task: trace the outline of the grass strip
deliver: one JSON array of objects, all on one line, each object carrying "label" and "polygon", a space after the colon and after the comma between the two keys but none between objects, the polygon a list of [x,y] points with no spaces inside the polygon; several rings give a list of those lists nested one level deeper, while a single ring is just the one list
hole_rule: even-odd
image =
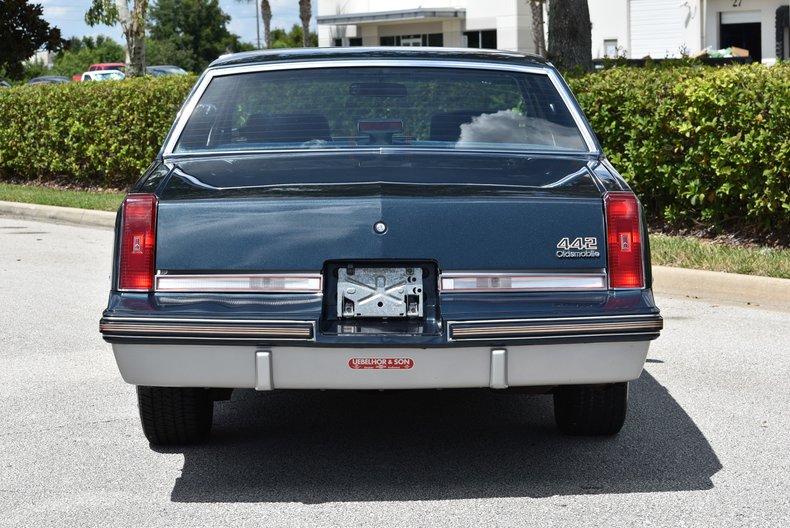
[{"label": "grass strip", "polygon": [[120,205],[125,194],[120,192],[89,191],[77,190],[64,190],[45,187],[13,184],[0,183],[0,201],[7,201],[67,207],[108,211],[116,211]]},{"label": "grass strip", "polygon": [[652,263],[658,265],[715,271],[780,278],[790,278],[790,250],[765,247],[732,246],[692,237],[672,236],[654,234],[650,236]]}]

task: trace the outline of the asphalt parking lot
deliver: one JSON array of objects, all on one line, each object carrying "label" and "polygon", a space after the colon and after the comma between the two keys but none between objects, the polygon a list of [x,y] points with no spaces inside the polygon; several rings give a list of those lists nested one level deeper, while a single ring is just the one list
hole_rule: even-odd
[{"label": "asphalt parking lot", "polygon": [[185,449],[151,449],[139,429],[134,388],[121,381],[109,348],[98,335],[98,321],[108,290],[112,231],[0,218],[0,495],[0,526],[777,526],[790,526],[790,346],[790,313],[667,297],[657,299],[665,317],[665,331],[652,347],[643,376],[632,385],[629,418],[621,435],[610,439],[566,438],[554,430],[550,398],[481,391],[358,392],[236,392],[232,400],[216,404],[214,433],[209,444]]}]

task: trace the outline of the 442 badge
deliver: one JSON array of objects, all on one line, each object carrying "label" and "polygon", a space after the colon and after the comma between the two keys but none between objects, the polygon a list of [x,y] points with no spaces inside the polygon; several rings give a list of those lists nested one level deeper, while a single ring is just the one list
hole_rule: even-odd
[{"label": "442 badge", "polygon": [[563,237],[557,244],[556,258],[597,258],[601,256],[598,250],[598,244],[597,237],[577,237],[572,239],[569,237]]}]

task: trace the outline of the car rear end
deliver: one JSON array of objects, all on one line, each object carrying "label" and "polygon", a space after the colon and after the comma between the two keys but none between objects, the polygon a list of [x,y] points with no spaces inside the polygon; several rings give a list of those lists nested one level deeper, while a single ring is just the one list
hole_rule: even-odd
[{"label": "car rear end", "polygon": [[649,345],[662,327],[650,288],[649,249],[639,201],[604,158],[577,105],[554,69],[538,61],[425,54],[397,60],[372,50],[338,60],[223,61],[204,74],[174,126],[159,159],[128,196],[119,212],[113,290],[100,326],[126,381],[138,386],[144,430],[154,444],[203,440],[210,429],[212,399],[235,388],[290,389],[528,388],[536,392],[553,392],[558,425],[571,434],[613,434],[623,425],[628,382],[640,376]]}]

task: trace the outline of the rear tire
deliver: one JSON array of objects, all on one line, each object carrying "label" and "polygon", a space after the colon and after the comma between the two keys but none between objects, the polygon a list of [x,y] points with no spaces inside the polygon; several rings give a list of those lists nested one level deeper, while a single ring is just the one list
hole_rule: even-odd
[{"label": "rear tire", "polygon": [[143,430],[150,443],[154,445],[182,445],[200,443],[207,439],[211,429],[213,417],[213,397],[210,389],[137,386],[138,403]]},{"label": "rear tire", "polygon": [[576,436],[601,436],[618,434],[624,423],[627,411],[628,389],[628,382],[623,382],[604,386],[561,386],[556,388],[554,392],[554,407],[555,419],[558,427],[563,433]]}]

